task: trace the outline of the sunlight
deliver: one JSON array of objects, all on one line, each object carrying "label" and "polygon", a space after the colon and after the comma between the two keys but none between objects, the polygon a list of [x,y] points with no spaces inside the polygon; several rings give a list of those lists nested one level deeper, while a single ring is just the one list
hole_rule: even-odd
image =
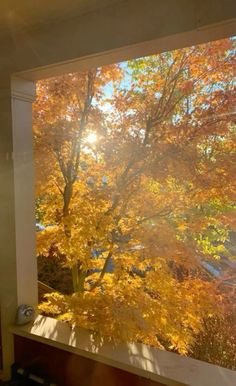
[{"label": "sunlight", "polygon": [[95,144],[93,143],[97,142],[97,134],[93,132],[92,132],[87,136],[86,141],[87,142],[91,144]]}]

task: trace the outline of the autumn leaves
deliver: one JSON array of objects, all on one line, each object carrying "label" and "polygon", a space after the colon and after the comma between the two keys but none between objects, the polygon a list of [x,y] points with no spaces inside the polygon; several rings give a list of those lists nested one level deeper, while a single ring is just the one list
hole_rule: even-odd
[{"label": "autumn leaves", "polygon": [[[71,270],[74,292],[71,296],[58,293],[51,294],[40,307],[43,311],[98,332],[110,339],[140,341],[155,346],[167,348],[186,354],[201,330],[205,319],[222,313],[227,293],[219,294],[215,278],[207,275],[201,262],[233,257],[226,244],[233,227],[234,194],[235,130],[232,111],[233,101],[233,41],[228,39],[221,41],[138,59],[121,65],[113,65],[42,81],[38,85],[38,97],[34,107],[35,158],[37,175],[37,201],[42,223],[54,225],[38,233],[38,253],[47,256],[52,244],[56,254],[63,257],[63,264]],[[112,260],[112,269],[106,268]]]}]

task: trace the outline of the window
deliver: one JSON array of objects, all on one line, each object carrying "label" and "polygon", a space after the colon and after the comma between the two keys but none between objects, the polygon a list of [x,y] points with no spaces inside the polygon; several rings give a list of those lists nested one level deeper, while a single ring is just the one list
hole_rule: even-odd
[{"label": "window", "polygon": [[39,280],[48,286],[49,293],[40,305],[41,312],[100,333],[103,338],[112,342],[127,341],[141,342],[154,347],[162,348],[234,369],[236,365],[236,349],[233,296],[235,290],[234,231],[235,190],[234,181],[234,152],[233,77],[234,39],[226,39],[205,44],[48,79],[38,83],[37,100],[34,106],[34,136],[37,183],[36,203]]}]

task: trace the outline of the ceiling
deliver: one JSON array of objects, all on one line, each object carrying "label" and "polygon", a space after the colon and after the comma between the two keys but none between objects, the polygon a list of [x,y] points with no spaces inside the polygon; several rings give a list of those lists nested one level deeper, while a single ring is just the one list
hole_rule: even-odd
[{"label": "ceiling", "polygon": [[[83,58],[103,52],[117,51],[116,61],[123,60],[129,56],[129,47],[133,47],[132,56],[142,55],[166,49],[167,42],[164,37],[168,38],[170,49],[221,38],[233,35],[235,30],[232,20],[236,11],[235,0],[115,0],[0,0],[0,77],[5,78],[5,73],[12,73],[46,67],[49,73],[43,75],[50,76],[49,66],[54,66],[52,70],[55,74],[54,64],[68,62],[77,64],[78,58]],[[42,72],[37,71],[32,75],[34,79],[42,77]],[[124,55],[119,52],[120,48],[128,50]],[[114,60],[113,52],[111,57],[108,61]],[[147,42],[151,43],[147,51]],[[177,35],[181,35],[177,40]],[[139,48],[141,44],[143,48]]]},{"label": "ceiling", "polygon": [[0,39],[19,30],[26,30],[28,31],[38,29],[51,24],[52,23],[76,17],[110,5],[119,2],[126,1],[124,0],[0,0]]}]

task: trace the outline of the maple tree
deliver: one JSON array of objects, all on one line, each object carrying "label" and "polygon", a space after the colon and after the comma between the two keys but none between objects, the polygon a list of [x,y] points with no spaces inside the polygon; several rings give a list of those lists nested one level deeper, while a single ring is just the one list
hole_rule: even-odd
[{"label": "maple tree", "polygon": [[140,341],[153,346],[168,348],[186,354],[194,342],[195,336],[202,330],[205,318],[223,314],[225,297],[219,292],[217,278],[211,276],[202,263],[234,258],[234,252],[227,244],[235,224],[235,186],[233,177],[235,170],[235,129],[233,109],[234,97],[233,73],[234,69],[234,40],[227,39],[197,46],[137,59],[126,63],[107,66],[38,82],[38,96],[34,108],[34,131],[37,180],[37,210],[46,229],[37,233],[39,255],[49,256],[55,254],[60,257],[60,264],[71,271],[73,294],[51,293],[40,307],[42,311],[100,333],[104,337],[117,341]]}]

